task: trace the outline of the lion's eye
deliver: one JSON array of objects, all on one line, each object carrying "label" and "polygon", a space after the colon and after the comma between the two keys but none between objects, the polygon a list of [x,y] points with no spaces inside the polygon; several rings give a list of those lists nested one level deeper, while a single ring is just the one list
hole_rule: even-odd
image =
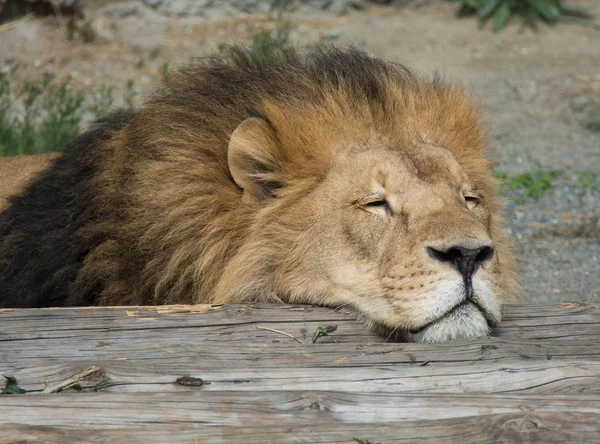
[{"label": "lion's eye", "polygon": [[368,202],[362,205],[365,207],[376,208],[388,208],[389,206],[388,202],[384,200],[378,200],[376,201]]},{"label": "lion's eye", "polygon": [[356,202],[359,207],[366,211],[373,212],[373,213],[388,212],[390,211],[390,206],[386,199],[381,196],[375,195],[371,195],[359,200]]},{"label": "lion's eye", "polygon": [[473,209],[479,202],[481,198],[477,193],[470,191],[465,191],[463,194],[464,199],[469,209]]}]

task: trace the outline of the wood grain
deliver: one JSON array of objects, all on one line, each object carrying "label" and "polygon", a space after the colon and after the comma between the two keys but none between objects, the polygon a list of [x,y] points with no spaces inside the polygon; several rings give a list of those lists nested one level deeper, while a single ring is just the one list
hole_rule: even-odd
[{"label": "wood grain", "polygon": [[[349,312],[309,306],[262,305],[130,307],[15,310],[0,309],[0,374],[16,376],[27,395],[0,396],[0,443],[19,441],[62,442],[225,442],[352,442],[353,437],[374,442],[409,442],[421,438],[434,442],[531,442],[600,441],[600,304],[577,303],[539,306],[506,306],[503,321],[492,337],[436,344],[397,343],[369,332]],[[102,368],[80,383],[84,393],[40,394],[46,385],[57,386],[93,365]],[[311,343],[314,328],[337,324],[336,332]],[[177,378],[188,375],[202,379],[203,385],[180,385]]]},{"label": "wood grain", "polygon": [[[72,428],[79,430],[78,442],[86,442],[92,436],[116,439],[120,442],[140,442],[145,438],[156,443],[161,435],[170,443],[174,437],[205,440],[210,438],[211,442],[308,442],[350,442],[355,437],[376,442],[383,439],[397,441],[420,438],[436,439],[442,443],[461,438],[479,442],[502,437],[504,441],[521,442],[525,441],[560,442],[570,437],[596,439],[600,430],[600,396],[557,396],[553,397],[518,395],[458,395],[446,396],[370,394],[327,392],[272,392],[264,393],[230,392],[226,393],[205,393],[200,396],[192,393],[173,394],[165,393],[55,395],[51,396],[11,396],[0,405],[3,436],[9,431],[17,439],[36,436],[54,436],[55,443],[71,435],[67,442],[73,442]],[[23,428],[35,421],[36,429]]]},{"label": "wood grain", "polygon": [[199,424],[158,424],[146,425],[142,428],[112,428],[108,429],[86,428],[60,428],[49,426],[26,426],[15,424],[3,425],[0,444],[28,442],[42,442],[48,444],[111,443],[115,442],[124,443],[174,442],[181,443],[246,443],[250,444],[287,443],[356,443],[355,438],[374,443],[408,443],[423,442],[440,444],[445,443],[522,443],[526,442],[553,443],[598,443],[597,415],[564,412],[560,414],[527,412],[523,413],[487,415],[463,418],[390,422],[386,423],[365,423],[343,424],[338,423],[284,426],[230,427],[205,427]]}]

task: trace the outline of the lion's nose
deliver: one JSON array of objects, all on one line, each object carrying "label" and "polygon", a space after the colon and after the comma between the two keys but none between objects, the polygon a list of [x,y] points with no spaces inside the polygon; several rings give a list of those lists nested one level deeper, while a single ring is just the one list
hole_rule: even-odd
[{"label": "lion's nose", "polygon": [[489,246],[483,246],[476,248],[465,248],[461,246],[454,246],[443,250],[427,247],[427,251],[431,257],[441,262],[448,262],[462,275],[467,293],[467,298],[473,297],[472,276],[480,265],[492,258],[494,253],[493,247]]}]

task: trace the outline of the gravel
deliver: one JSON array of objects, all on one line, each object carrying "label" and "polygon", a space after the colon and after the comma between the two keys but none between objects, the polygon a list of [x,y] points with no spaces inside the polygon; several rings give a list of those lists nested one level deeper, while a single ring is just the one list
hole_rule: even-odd
[{"label": "gravel", "polygon": [[529,302],[545,303],[563,301],[581,301],[600,302],[600,181],[596,180],[594,184],[581,185],[579,178],[569,178],[555,181],[551,190],[538,200],[530,199],[524,203],[515,204],[513,200],[519,198],[519,193],[510,193],[507,197],[506,211],[507,227],[513,238],[514,246],[520,257],[520,265],[525,291]]}]

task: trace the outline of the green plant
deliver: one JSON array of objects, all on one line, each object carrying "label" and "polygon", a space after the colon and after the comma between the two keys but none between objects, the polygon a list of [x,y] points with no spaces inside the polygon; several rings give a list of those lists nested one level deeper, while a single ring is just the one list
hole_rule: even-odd
[{"label": "green plant", "polygon": [[[246,45],[253,55],[256,61],[262,64],[270,62],[276,55],[281,54],[282,50],[291,47],[291,32],[293,28],[292,23],[284,17],[285,8],[279,6],[277,0],[273,5],[270,13],[247,28],[248,38],[248,42]],[[220,59],[238,45],[232,45],[221,42],[217,44],[216,51],[208,57],[216,59]],[[189,62],[194,63],[202,58],[192,57]]]},{"label": "green plant", "polygon": [[267,16],[264,21],[256,25],[251,25],[248,29],[249,44],[254,50],[260,59],[269,60],[274,53],[289,45],[292,25],[284,16],[284,9],[275,7]]},{"label": "green plant", "polygon": [[552,25],[559,21],[572,20],[581,20],[589,17],[588,13],[582,9],[565,6],[561,0],[461,0],[461,6],[458,12],[459,16],[476,14],[482,24],[491,19],[493,24],[493,28],[495,32],[502,30],[513,15],[520,15],[527,26],[535,27],[538,18]]},{"label": "green plant", "polygon": [[18,381],[15,377],[11,376],[4,376],[5,380],[5,388],[3,389],[2,390],[1,394],[22,394],[26,393],[26,390],[18,386]]},{"label": "green plant", "polygon": [[547,171],[539,171],[522,173],[514,176],[509,176],[503,173],[495,173],[495,177],[501,181],[501,192],[506,193],[510,191],[517,193],[517,197],[513,199],[516,203],[521,203],[530,198],[537,199],[552,188],[552,181],[560,177],[566,177],[566,174],[560,170],[549,170]]},{"label": "green plant", "polygon": [[325,327],[317,326],[313,334],[312,341],[312,343],[314,343],[320,338],[328,335],[336,331],[338,326],[336,325],[329,325]]},{"label": "green plant", "polygon": [[[0,74],[0,155],[4,155],[13,153],[18,154],[23,154],[31,150],[35,142],[33,126],[35,120],[39,114],[39,110],[33,106],[41,92],[40,88],[30,84],[25,85],[21,91],[14,91],[8,78],[5,74]],[[13,103],[16,100],[22,100],[23,104],[23,110],[21,119],[14,116]]]},{"label": "green plant", "polygon": [[136,89],[134,79],[130,78],[126,82],[125,88],[124,99],[125,103],[128,108],[133,109],[135,104],[136,97],[138,93]]},{"label": "green plant", "polygon": [[99,119],[105,116],[109,113],[113,106],[114,100],[113,87],[102,86],[92,91],[91,100],[89,107],[89,111],[91,112],[95,119]]},{"label": "green plant", "polygon": [[9,80],[8,75],[0,73],[0,156],[34,154],[57,151],[62,150],[69,141],[76,137],[86,116],[98,119],[108,114],[113,104],[113,88],[105,87],[84,91],[73,91],[69,78],[55,83],[49,76],[38,82],[30,82],[17,86]]},{"label": "green plant", "polygon": [[[47,78],[39,83],[25,83],[21,89],[14,89],[6,75],[0,73],[0,155],[30,154],[56,151],[77,134],[84,111],[85,94],[72,92],[68,79],[58,84],[53,84],[51,80]],[[22,109],[13,105],[20,102]]]},{"label": "green plant", "polygon": [[161,69],[161,75],[162,81],[164,85],[168,85],[169,83],[170,78],[169,63],[170,62],[166,61],[161,65],[160,71]]},{"label": "green plant", "polygon": [[83,20],[73,17],[68,20],[67,25],[67,34],[70,39],[76,39],[81,38],[85,44],[89,44],[95,41],[96,37],[96,32],[94,28],[94,25],[91,20]]},{"label": "green plant", "polygon": [[44,145],[40,148],[40,152],[51,152],[59,150],[79,133],[80,126],[85,110],[84,108],[85,96],[84,92],[73,92],[70,83],[70,78],[57,84],[45,83],[45,93],[42,97],[41,109],[42,115],[42,120],[39,131],[39,138]]}]

